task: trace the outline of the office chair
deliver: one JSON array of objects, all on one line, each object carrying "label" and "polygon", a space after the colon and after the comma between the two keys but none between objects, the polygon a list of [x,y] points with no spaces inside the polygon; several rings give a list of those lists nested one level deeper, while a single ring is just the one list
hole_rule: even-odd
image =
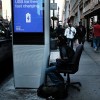
[{"label": "office chair", "polygon": [[[66,84],[66,86],[68,86],[68,89],[70,87],[76,88],[78,91],[80,91],[80,88],[78,86],[75,86],[74,84],[78,84],[79,86],[81,86],[81,83],[80,82],[74,82],[72,83],[72,82],[70,82],[70,74],[75,74],[78,70],[79,69],[79,62],[80,62],[80,58],[83,50],[83,45],[81,44],[78,45],[78,47],[76,49],[74,56],[73,56],[72,60],[70,62],[67,62],[67,64],[65,64],[65,66],[57,67],[57,71],[58,73],[64,73],[64,76],[66,76],[67,73],[67,80],[65,84]],[[61,50],[61,49],[60,49]],[[61,51],[60,51],[61,52]],[[63,65],[64,65],[64,64]]]}]

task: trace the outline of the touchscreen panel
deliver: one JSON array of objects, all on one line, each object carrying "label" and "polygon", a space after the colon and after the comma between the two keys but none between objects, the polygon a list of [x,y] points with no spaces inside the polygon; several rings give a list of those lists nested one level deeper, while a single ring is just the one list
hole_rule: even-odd
[{"label": "touchscreen panel", "polygon": [[14,24],[14,32],[19,33],[43,33],[43,0],[13,0],[13,16],[14,20],[13,18]]}]

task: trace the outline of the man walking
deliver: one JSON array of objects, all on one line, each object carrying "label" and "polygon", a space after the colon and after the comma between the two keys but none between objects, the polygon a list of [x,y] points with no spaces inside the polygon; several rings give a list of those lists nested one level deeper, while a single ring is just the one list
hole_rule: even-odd
[{"label": "man walking", "polygon": [[76,32],[79,44],[81,44],[81,42],[84,46],[85,39],[86,29],[82,24],[82,22],[79,22],[79,25],[76,29],[77,32]]},{"label": "man walking", "polygon": [[93,40],[93,46],[95,51],[98,50],[98,49],[100,45],[100,21],[98,19],[97,24],[96,23],[93,27],[93,37],[94,35]]},{"label": "man walking", "polygon": [[73,27],[71,21],[70,23],[69,21],[68,26],[65,30],[64,36],[65,35],[66,36],[68,44],[70,45],[71,44],[72,49],[73,47],[73,42],[74,36],[76,33],[76,29]]}]

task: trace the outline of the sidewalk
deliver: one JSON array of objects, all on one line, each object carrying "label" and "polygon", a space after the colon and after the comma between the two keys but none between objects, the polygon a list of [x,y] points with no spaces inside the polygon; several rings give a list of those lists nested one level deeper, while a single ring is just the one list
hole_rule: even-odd
[{"label": "sidewalk", "polygon": [[[100,52],[94,52],[93,48],[91,46],[88,42],[85,42],[84,49],[84,50],[81,57],[79,66],[79,70],[76,74],[72,74],[71,77],[71,81],[77,81],[81,82],[82,86],[80,89],[80,92],[74,89],[70,89],[68,95],[68,97],[64,100],[98,100],[100,97],[100,67]],[[0,100],[44,100],[46,99],[39,98],[36,93],[37,90],[35,89],[14,89],[13,77],[11,77],[11,78],[7,80],[7,82],[3,84],[0,88]],[[59,54],[58,51],[54,51],[54,53],[52,50],[51,55],[51,60],[54,61],[58,56],[59,58]]]}]

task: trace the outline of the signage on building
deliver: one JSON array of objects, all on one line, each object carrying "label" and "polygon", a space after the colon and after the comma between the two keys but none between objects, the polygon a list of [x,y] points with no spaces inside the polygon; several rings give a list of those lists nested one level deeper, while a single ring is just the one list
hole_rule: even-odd
[{"label": "signage on building", "polygon": [[50,3],[50,10],[57,10],[57,3]]}]

